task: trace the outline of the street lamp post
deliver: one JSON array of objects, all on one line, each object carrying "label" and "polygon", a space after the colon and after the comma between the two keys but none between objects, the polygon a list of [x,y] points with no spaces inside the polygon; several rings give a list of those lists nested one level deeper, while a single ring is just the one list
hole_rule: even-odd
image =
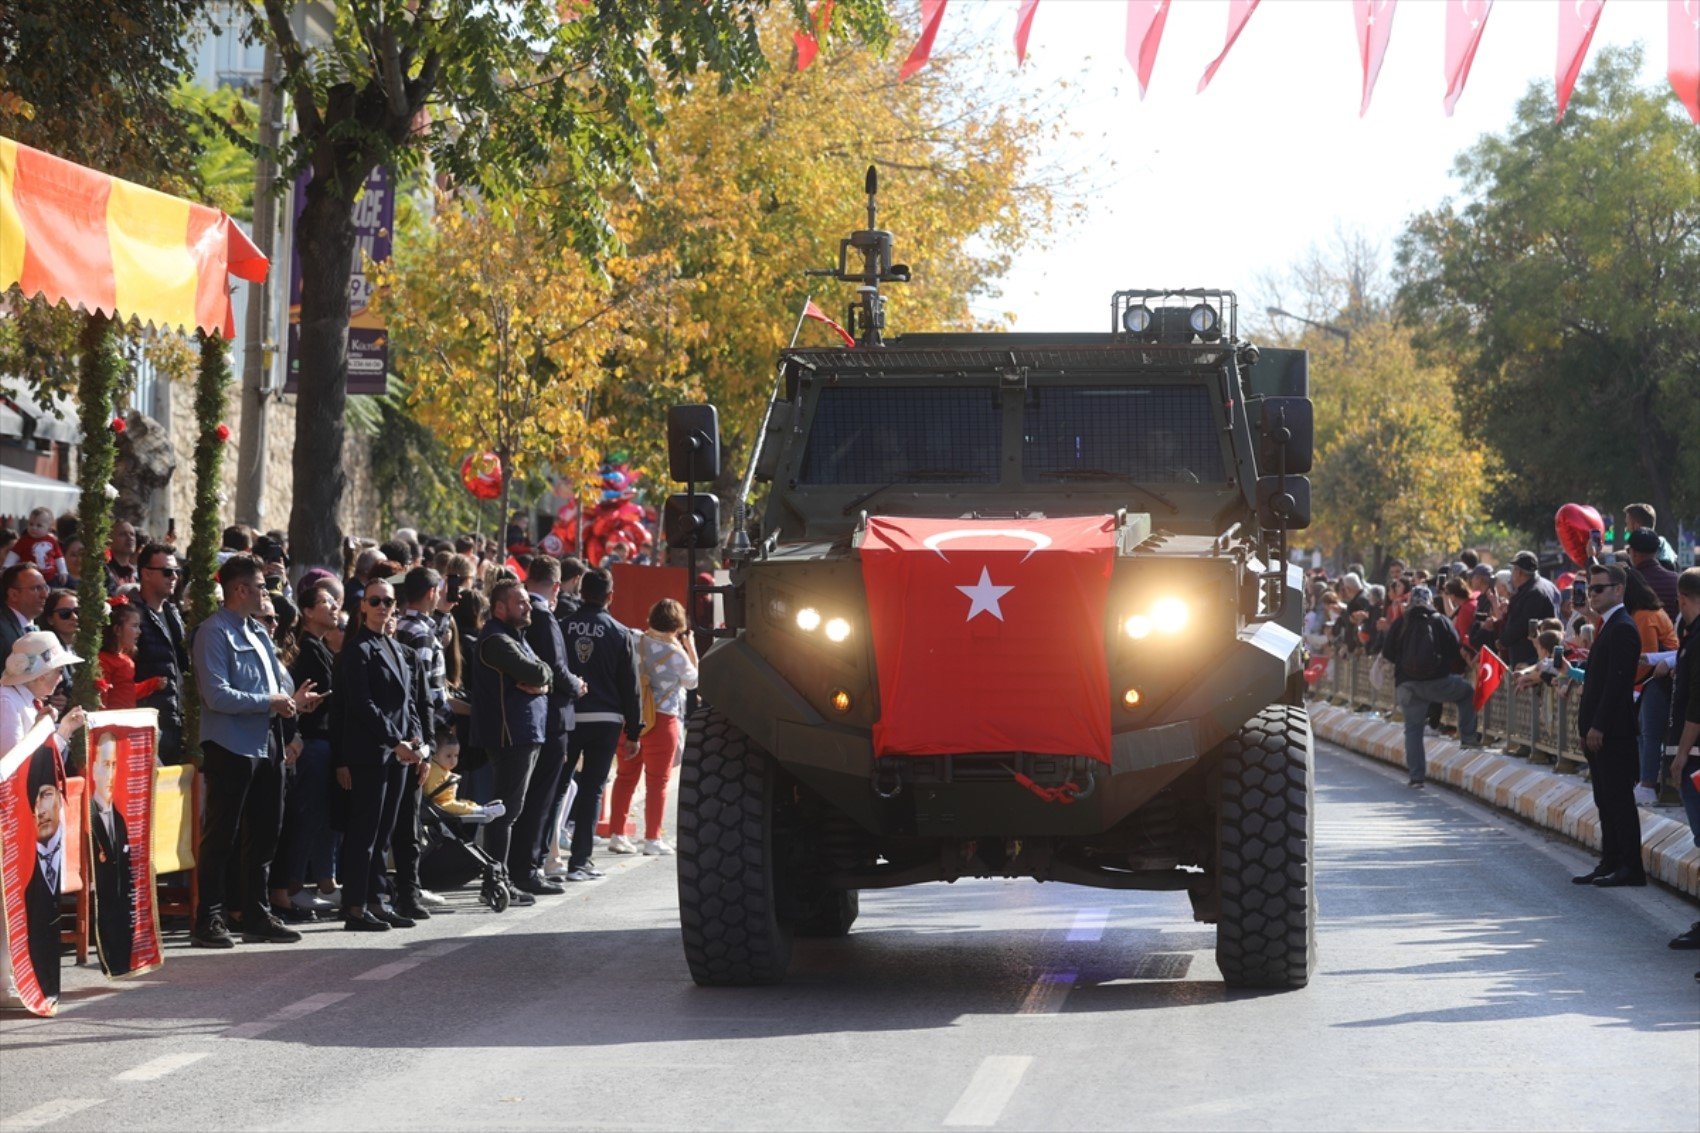
[{"label": "street lamp post", "polygon": [[1267,314],[1272,317],[1284,317],[1303,323],[1339,337],[1344,341],[1344,354],[1349,355],[1351,339],[1351,332],[1347,329],[1292,313],[1276,306],[1270,306],[1265,309]]}]

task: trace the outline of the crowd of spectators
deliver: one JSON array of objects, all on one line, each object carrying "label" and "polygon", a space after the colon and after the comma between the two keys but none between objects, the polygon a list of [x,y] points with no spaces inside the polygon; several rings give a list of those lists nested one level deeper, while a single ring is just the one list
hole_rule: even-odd
[{"label": "crowd of spectators", "polygon": [[[1360,656],[1371,659],[1370,680],[1379,687],[1391,675],[1405,726],[1407,769],[1412,787],[1424,783],[1424,732],[1441,730],[1443,704],[1457,704],[1461,743],[1476,744],[1474,691],[1489,652],[1503,663],[1505,686],[1525,691],[1546,684],[1561,698],[1578,697],[1579,732],[1607,845],[1599,867],[1576,879],[1580,885],[1644,885],[1637,806],[1655,805],[1667,785],[1680,797],[1695,843],[1700,841],[1700,655],[1700,565],[1681,570],[1650,505],[1633,504],[1625,509],[1625,539],[1615,552],[1598,540],[1582,569],[1545,568],[1533,551],[1518,551],[1501,570],[1468,549],[1432,571],[1390,558],[1375,583],[1361,564],[1351,564],[1336,576],[1314,570],[1307,584],[1303,636],[1312,653],[1344,661]],[[1700,948],[1700,922],[1671,946]]]},{"label": "crowd of spectators", "polygon": [[[229,527],[217,557],[217,611],[194,627],[186,624],[184,566],[172,541],[143,541],[130,523],[117,522],[101,561],[111,613],[97,659],[74,656],[79,610],[75,527],[32,514],[24,537],[0,524],[0,653],[0,750],[7,750],[45,712],[70,736],[85,718],[70,702],[75,665],[95,663],[103,708],[155,708],[160,763],[200,765],[204,803],[191,943],[206,948],[299,941],[302,927],[323,920],[363,933],[409,928],[448,902],[420,884],[433,821],[477,820],[460,832],[490,858],[507,903],[527,904],[603,876],[593,852],[639,852],[627,838],[594,839],[601,796],[618,761],[622,820],[638,776],[647,777],[645,854],[670,854],[661,824],[671,772],[683,749],[682,696],[696,684],[696,656],[678,601],[660,601],[644,627],[625,627],[608,614],[613,575],[570,556],[530,553],[470,534],[447,540],[400,529],[388,541],[345,540],[342,568],[292,574],[284,533]],[[188,698],[198,700],[197,747],[187,748]]]}]

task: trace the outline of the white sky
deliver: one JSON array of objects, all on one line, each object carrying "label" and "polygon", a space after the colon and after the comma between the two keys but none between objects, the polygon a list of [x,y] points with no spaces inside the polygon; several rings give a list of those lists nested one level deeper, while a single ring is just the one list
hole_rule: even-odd
[{"label": "white sky", "polygon": [[[1120,287],[1220,286],[1240,292],[1242,325],[1273,299],[1257,290],[1259,276],[1278,276],[1312,244],[1327,245],[1338,226],[1378,241],[1388,262],[1405,219],[1457,191],[1450,172],[1454,156],[1484,133],[1503,131],[1531,79],[1552,85],[1557,53],[1557,0],[1497,0],[1455,117],[1443,114],[1444,4],[1439,0],[1402,0],[1368,116],[1358,118],[1361,77],[1352,7],[1346,0],[1263,0],[1205,93],[1195,94],[1197,82],[1225,39],[1227,0],[1176,0],[1171,9],[1147,97],[1140,101],[1136,73],[1124,57],[1125,0],[1040,0],[1025,69],[1014,82],[1042,92],[1064,79],[1078,84],[1066,124],[1080,134],[1079,157],[1109,153],[1116,163],[1084,219],[1012,270],[993,309],[1014,311],[1019,330],[1108,330],[1109,295]],[[1647,49],[1643,83],[1665,86],[1667,10],[1664,0],[1607,0],[1589,52],[1590,62],[1604,45],[1642,42]],[[986,33],[1013,50],[1016,0],[959,0],[947,9],[939,49],[955,34]],[[915,31],[906,24],[892,55],[901,60]],[[900,291],[893,317],[901,324]]]}]

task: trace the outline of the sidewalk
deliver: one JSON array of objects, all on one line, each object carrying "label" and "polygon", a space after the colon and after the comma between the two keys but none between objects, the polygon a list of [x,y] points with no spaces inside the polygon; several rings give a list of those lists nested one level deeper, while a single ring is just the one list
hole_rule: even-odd
[{"label": "sidewalk", "polygon": [[[1588,781],[1494,749],[1464,750],[1456,740],[1430,734],[1426,739],[1428,781],[1445,783],[1546,830],[1558,833],[1597,853],[1600,846],[1598,821]],[[1692,897],[1700,897],[1700,850],[1679,808],[1671,818],[1653,808],[1640,809],[1644,863],[1649,875]],[[1317,700],[1308,706],[1317,737],[1358,753],[1403,768],[1403,726],[1371,713],[1355,712]]]}]

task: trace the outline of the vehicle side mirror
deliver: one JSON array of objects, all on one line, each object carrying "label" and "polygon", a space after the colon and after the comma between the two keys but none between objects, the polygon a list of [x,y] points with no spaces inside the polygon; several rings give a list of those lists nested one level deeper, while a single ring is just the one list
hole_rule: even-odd
[{"label": "vehicle side mirror", "polygon": [[1274,473],[1281,469],[1281,458],[1284,450],[1286,463],[1285,470],[1289,475],[1303,475],[1312,470],[1314,455],[1314,415],[1312,402],[1306,397],[1273,396],[1262,399],[1262,414],[1260,426],[1259,472]]},{"label": "vehicle side mirror", "polygon": [[669,410],[667,420],[669,471],[672,479],[679,482],[712,482],[721,475],[721,447],[716,408],[709,404],[696,405],[674,405]]},{"label": "vehicle side mirror", "polygon": [[1258,477],[1257,486],[1259,524],[1267,530],[1303,530],[1311,524],[1311,495],[1309,477],[1294,475],[1284,477],[1269,475]]},{"label": "vehicle side mirror", "polygon": [[700,493],[693,496],[681,492],[669,496],[664,507],[663,528],[667,542],[672,548],[716,549],[721,540],[719,518],[719,497],[711,493]]}]

